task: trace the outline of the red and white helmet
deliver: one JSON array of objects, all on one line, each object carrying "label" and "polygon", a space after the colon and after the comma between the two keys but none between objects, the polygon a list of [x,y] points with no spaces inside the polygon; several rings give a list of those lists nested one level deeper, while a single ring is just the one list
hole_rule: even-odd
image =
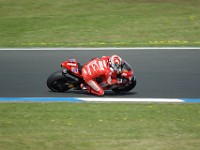
[{"label": "red and white helmet", "polygon": [[121,72],[121,67],[122,61],[121,57],[120,57],[117,55],[112,55],[109,60],[109,61],[111,68],[113,68],[115,71],[120,72]]}]

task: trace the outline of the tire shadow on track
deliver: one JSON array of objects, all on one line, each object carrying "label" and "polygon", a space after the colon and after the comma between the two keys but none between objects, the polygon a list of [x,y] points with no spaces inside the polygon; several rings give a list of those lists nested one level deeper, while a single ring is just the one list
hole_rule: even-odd
[{"label": "tire shadow on track", "polygon": [[[55,95],[53,96],[57,96],[61,95],[59,96],[74,97],[83,97],[81,96],[86,97],[100,97],[95,95],[94,95],[85,91],[81,91],[77,90],[79,91],[73,90],[68,90],[70,91],[62,92],[58,92],[48,91],[49,93]],[[130,92],[132,91],[128,92],[116,93],[112,91],[105,91],[105,93],[103,97],[121,97],[125,98],[123,97],[129,98],[127,97],[133,96],[139,94],[136,92]]]}]

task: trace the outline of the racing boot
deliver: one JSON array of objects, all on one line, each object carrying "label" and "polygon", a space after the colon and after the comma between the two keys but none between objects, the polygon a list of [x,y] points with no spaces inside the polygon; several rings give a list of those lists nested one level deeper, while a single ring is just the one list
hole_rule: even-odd
[{"label": "racing boot", "polygon": [[80,83],[80,88],[83,90],[87,90],[86,86],[82,83],[81,85]]}]

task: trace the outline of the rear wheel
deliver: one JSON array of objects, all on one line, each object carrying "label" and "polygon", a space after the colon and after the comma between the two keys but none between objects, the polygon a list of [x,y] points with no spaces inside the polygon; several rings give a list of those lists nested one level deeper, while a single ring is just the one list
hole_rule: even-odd
[{"label": "rear wheel", "polygon": [[57,71],[53,73],[48,77],[47,81],[47,85],[49,89],[55,92],[63,92],[68,90],[72,88],[72,84],[69,84],[68,82],[68,78],[66,77],[62,74],[62,70],[58,71]]}]

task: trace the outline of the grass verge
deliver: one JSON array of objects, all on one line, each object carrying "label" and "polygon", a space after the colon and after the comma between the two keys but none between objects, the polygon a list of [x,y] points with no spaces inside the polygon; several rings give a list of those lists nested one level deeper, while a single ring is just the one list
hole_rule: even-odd
[{"label": "grass verge", "polygon": [[200,0],[116,0],[56,0],[22,0],[18,1],[14,0],[0,0],[0,47],[116,47],[155,46],[200,46],[200,8],[199,10]]},{"label": "grass verge", "polygon": [[198,150],[200,146],[200,105],[196,104],[142,104],[120,103],[0,103],[0,149],[13,150],[31,149],[44,150],[44,149],[53,150],[57,149],[62,150],[86,150],[90,149],[95,150],[130,150],[134,149],[139,150],[149,149],[158,150],[175,150],[179,149],[184,150]]}]

